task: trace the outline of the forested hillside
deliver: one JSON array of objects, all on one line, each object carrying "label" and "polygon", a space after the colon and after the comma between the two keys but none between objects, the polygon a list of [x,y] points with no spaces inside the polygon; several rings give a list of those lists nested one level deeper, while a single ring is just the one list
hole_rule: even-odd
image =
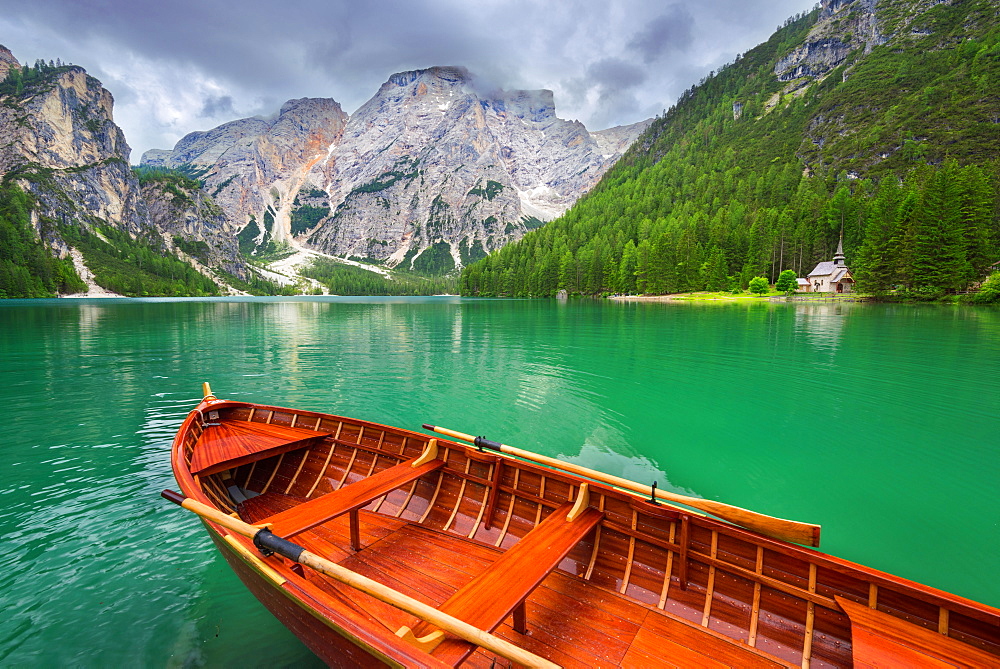
[{"label": "forested hillside", "polygon": [[14,184],[4,181],[0,185],[0,298],[27,297],[48,297],[58,293],[81,292],[87,288],[76,272],[71,261],[57,259],[37,240],[30,218],[31,201],[29,196]]},{"label": "forested hillside", "polygon": [[[182,232],[164,239],[169,226],[154,226],[150,212],[157,200],[190,201],[190,194],[201,185],[164,176],[140,180],[128,165],[129,148],[120,129],[112,120],[113,99],[108,91],[80,67],[38,60],[33,66],[22,66],[5,47],[0,46],[0,217],[0,298],[44,297],[87,292],[89,280],[103,289],[130,296],[161,295],[217,295],[221,289],[200,262],[203,272],[176,252],[182,246],[195,253],[202,249]],[[199,212],[191,216],[178,214],[168,223],[197,235],[205,225]],[[211,258],[213,267],[244,273],[237,263]]]},{"label": "forested hillside", "polygon": [[[571,293],[658,293],[743,287],[756,275],[774,280],[784,268],[805,276],[818,261],[830,259],[842,233],[846,257],[864,291],[883,292],[897,287],[916,295],[931,295],[977,283],[1000,257],[997,147],[1000,143],[1000,21],[995,1],[957,0],[950,3],[886,0],[876,3],[825,1],[822,8],[789,21],[768,40],[692,88],[645,133],[594,190],[564,216],[466,269],[460,279],[463,295],[552,295],[562,288]],[[833,55],[824,60],[801,60],[824,49]]]}]

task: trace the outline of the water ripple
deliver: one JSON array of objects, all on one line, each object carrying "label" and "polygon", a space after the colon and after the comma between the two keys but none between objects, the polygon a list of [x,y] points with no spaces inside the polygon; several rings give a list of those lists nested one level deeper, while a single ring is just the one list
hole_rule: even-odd
[{"label": "water ripple", "polygon": [[0,484],[0,531],[6,540],[0,563],[11,577],[0,584],[0,599],[9,615],[0,620],[0,664],[7,666],[130,666],[303,665],[316,660],[253,599],[223,564],[197,521],[159,499],[159,490],[175,486],[168,464],[172,436],[209,380],[219,396],[340,413],[415,429],[428,421],[684,493],[823,524],[825,549],[997,605],[1000,533],[995,532],[1000,506],[994,491],[1000,465],[995,453],[998,408],[989,391],[1000,376],[1000,311],[866,305],[753,306],[621,305],[594,301],[316,299],[38,302],[0,305],[0,396],[9,428],[3,451],[8,474]]}]

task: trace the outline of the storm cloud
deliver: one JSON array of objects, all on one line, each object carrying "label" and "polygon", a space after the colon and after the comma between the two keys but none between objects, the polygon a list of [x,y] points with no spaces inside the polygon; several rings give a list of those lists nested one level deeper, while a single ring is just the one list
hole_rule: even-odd
[{"label": "storm cloud", "polygon": [[241,117],[273,114],[287,98],[334,97],[350,113],[364,103],[392,73],[438,65],[462,65],[497,88],[553,89],[559,117],[580,120],[592,129],[635,122],[662,112],[685,89],[714,69],[767,38],[787,17],[811,8],[812,3],[799,0],[705,0],[667,3],[647,0],[479,0],[378,0],[366,3],[335,0],[209,2],[194,0],[154,3],[114,0],[0,0],[0,41],[23,62],[59,59],[82,66],[101,80],[116,98],[115,116],[134,150],[133,163],[148,148],[169,148],[183,135]]}]

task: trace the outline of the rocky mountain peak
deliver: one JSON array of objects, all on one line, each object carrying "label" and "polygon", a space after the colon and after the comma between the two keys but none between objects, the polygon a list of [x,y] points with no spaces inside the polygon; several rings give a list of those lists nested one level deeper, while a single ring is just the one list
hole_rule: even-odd
[{"label": "rocky mountain peak", "polygon": [[444,85],[460,85],[468,83],[472,80],[472,75],[466,68],[458,66],[435,66],[430,68],[401,72],[391,75],[383,85],[383,89],[388,87],[395,86],[405,87],[415,83],[439,82]]},{"label": "rocky mountain peak", "polygon": [[638,124],[600,136],[590,133],[580,122],[558,119],[551,90],[506,91],[485,84],[463,67],[443,66],[395,73],[382,84],[374,96],[348,118],[333,99],[288,100],[274,119],[244,119],[184,137],[171,152],[150,151],[143,158],[143,163],[194,167],[225,211],[245,226],[241,235],[245,249],[264,248],[273,241],[308,246],[327,253],[395,265],[419,266],[422,253],[435,253],[434,267],[453,267],[477,259],[563,212],[574,200],[589,189],[646,125]]},{"label": "rocky mountain peak", "polygon": [[[0,108],[0,146],[7,147],[0,152],[0,173],[19,168],[25,171],[44,170],[40,177],[23,181],[20,186],[33,193],[40,205],[40,214],[67,220],[65,200],[87,203],[72,212],[72,218],[86,218],[81,212],[133,231],[142,227],[143,213],[134,178],[129,168],[130,149],[121,130],[113,121],[113,96],[81,67],[68,65],[42,65],[31,69],[30,78],[26,75],[15,91],[9,94]],[[18,62],[5,48],[0,58],[10,69]]]},{"label": "rocky mountain peak", "polygon": [[20,68],[21,66],[11,51],[4,46],[0,44],[0,81],[3,81],[6,77],[11,67],[15,67]]}]

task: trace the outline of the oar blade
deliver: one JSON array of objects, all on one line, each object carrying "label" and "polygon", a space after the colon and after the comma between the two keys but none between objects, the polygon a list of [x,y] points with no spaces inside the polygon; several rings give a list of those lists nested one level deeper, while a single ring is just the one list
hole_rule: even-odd
[{"label": "oar blade", "polygon": [[[682,500],[672,500],[709,513],[723,520],[770,537],[790,542],[813,547],[819,547],[821,527],[818,525],[783,519],[762,514],[726,504],[715,502],[711,500],[700,500],[693,498],[686,498]],[[663,499],[670,499],[664,495]]]}]

